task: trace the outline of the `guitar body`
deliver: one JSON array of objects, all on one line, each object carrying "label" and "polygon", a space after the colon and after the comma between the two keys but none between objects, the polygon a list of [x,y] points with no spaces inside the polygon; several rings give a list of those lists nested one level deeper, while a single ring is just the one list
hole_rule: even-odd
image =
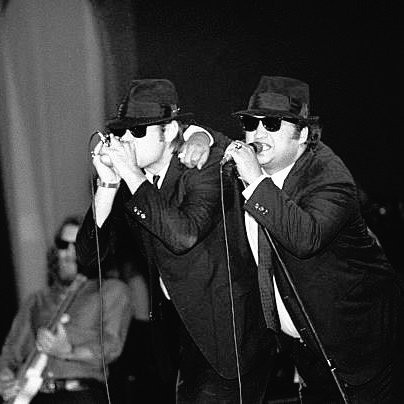
[{"label": "guitar body", "polygon": [[[35,346],[18,372],[17,380],[20,387],[20,390],[17,396],[7,402],[9,404],[29,404],[34,396],[37,394],[41,387],[43,380],[42,375],[48,361],[48,355],[42,352],[39,352],[36,346]],[[78,274],[72,283],[68,288],[66,292],[65,297],[59,305],[51,320],[44,326],[52,332],[55,332],[56,327],[61,318],[69,307],[80,289],[87,279],[84,275]]]},{"label": "guitar body", "polygon": [[18,394],[9,404],[29,404],[32,399],[38,392],[41,387],[43,381],[42,374],[47,364],[48,356],[44,353],[39,353],[34,359],[31,366],[27,370],[25,374],[25,378],[20,385],[21,388]]}]

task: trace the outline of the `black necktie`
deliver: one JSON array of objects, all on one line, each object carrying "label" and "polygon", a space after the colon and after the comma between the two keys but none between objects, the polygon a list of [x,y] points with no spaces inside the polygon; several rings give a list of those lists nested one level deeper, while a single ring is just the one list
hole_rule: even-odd
[{"label": "black necktie", "polygon": [[160,176],[158,175],[153,175],[153,185],[156,189],[160,189],[158,187],[158,183]]},{"label": "black necktie", "polygon": [[268,328],[272,329],[275,333],[280,331],[280,324],[276,306],[273,278],[272,257],[272,251],[269,243],[261,226],[258,226],[258,255],[259,259],[258,268],[258,276],[261,298],[261,302],[266,323]]}]

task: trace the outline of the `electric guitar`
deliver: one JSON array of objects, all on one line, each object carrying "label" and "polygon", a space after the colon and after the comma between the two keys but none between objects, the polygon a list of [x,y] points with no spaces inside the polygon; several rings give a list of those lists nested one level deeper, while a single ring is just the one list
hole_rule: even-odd
[{"label": "electric guitar", "polygon": [[[16,379],[20,388],[17,396],[6,402],[9,404],[29,404],[32,399],[38,392],[43,382],[42,374],[47,364],[48,359],[48,355],[39,351],[35,344],[35,346],[21,367],[18,371]],[[55,332],[58,323],[63,315],[70,306],[79,291],[87,279],[84,275],[78,274],[66,291],[66,295],[65,296],[59,305],[56,311],[45,327],[52,332]]]}]

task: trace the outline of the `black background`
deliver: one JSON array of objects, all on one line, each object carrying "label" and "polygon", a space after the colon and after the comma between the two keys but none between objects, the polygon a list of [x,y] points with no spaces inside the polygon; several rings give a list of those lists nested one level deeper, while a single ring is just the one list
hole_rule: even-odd
[{"label": "black background", "polygon": [[401,273],[403,265],[401,249],[404,244],[404,186],[402,165],[401,104],[401,33],[400,12],[391,5],[350,2],[247,1],[239,3],[228,1],[207,2],[150,0],[146,2],[134,1],[138,64],[138,78],[168,78],[176,84],[183,110],[194,112],[201,122],[234,138],[242,137],[239,125],[229,116],[232,112],[245,108],[262,75],[295,77],[310,84],[311,100],[311,114],[319,116],[323,127],[322,139],[342,158],[352,173],[361,191],[365,215],[369,225],[381,240],[388,256]]},{"label": "black background", "polygon": [[238,126],[229,113],[244,107],[262,75],[283,75],[301,79],[309,84],[311,89],[311,114],[320,116],[324,128],[323,138],[344,160],[361,186],[373,196],[396,197],[403,191],[399,145],[401,141],[399,131],[394,122],[400,112],[398,102],[399,97],[398,54],[398,27],[395,23],[399,18],[394,9],[370,5],[362,6],[353,2],[324,2],[317,4],[308,2],[254,1],[237,3],[228,1],[208,2],[150,0],[146,2],[135,2],[139,68],[139,77],[162,77],[171,79],[176,85],[184,109],[194,112],[205,123],[233,137],[242,136]]}]

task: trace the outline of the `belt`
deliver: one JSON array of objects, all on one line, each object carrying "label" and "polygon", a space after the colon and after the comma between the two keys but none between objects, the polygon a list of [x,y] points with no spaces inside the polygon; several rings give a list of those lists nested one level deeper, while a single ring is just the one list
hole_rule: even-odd
[{"label": "belt", "polygon": [[81,378],[79,379],[45,379],[39,391],[42,393],[50,394],[62,391],[81,391],[88,390],[92,388],[97,384],[101,384],[96,379],[89,379]]}]

